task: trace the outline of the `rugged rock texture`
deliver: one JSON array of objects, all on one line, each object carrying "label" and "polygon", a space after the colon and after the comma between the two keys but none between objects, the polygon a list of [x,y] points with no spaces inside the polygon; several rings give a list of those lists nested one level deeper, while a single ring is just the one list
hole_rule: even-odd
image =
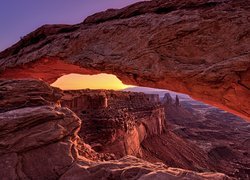
[{"label": "rugged rock texture", "polygon": [[0,113],[12,110],[28,107],[32,107],[46,105],[56,104],[58,100],[62,97],[62,91],[56,88],[53,88],[49,86],[49,85],[45,83],[41,83],[40,81],[28,80],[28,79],[24,81],[16,80],[9,80],[1,81],[0,79]]},{"label": "rugged rock texture", "polygon": [[183,99],[180,98],[180,102],[181,106],[176,106],[176,104],[169,94],[166,94],[164,98],[165,110],[167,121],[167,132],[166,136],[150,137],[147,141],[142,143],[145,148],[147,157],[142,159],[153,161],[152,157],[158,158],[155,161],[161,160],[172,167],[176,167],[199,171],[200,170],[208,169],[211,171],[216,171],[221,172],[239,179],[249,179],[250,169],[250,150],[249,146],[250,136],[250,124],[238,117],[202,103],[187,98]]},{"label": "rugged rock texture", "polygon": [[127,156],[119,160],[100,163],[94,165],[87,168],[79,165],[76,165],[61,177],[62,180],[69,180],[73,178],[78,180],[85,179],[103,179],[107,180],[112,179],[132,179],[149,180],[154,179],[158,180],[167,179],[175,179],[210,180],[224,180],[231,179],[226,176],[220,173],[194,173],[193,171],[189,171],[177,168],[168,167],[161,163],[157,163],[153,164],[131,156]]},{"label": "rugged rock texture", "polygon": [[116,91],[94,90],[77,90],[75,91],[65,91],[61,101],[62,106],[65,106],[73,110],[83,121],[79,136],[94,149],[99,152],[106,153],[113,153],[116,157],[120,158],[126,155],[133,155],[138,157],[142,157],[141,146],[141,142],[148,137],[161,134],[166,130],[165,121],[165,114],[163,106],[160,105],[159,96],[154,94],[148,95],[141,93]]},{"label": "rugged rock texture", "polygon": [[195,171],[200,172],[214,171],[220,172],[221,169],[216,169],[213,161],[208,156],[204,150],[195,144],[189,141],[185,138],[179,136],[172,132],[172,129],[168,129],[167,132],[160,135],[154,135],[149,137],[143,141],[141,145],[142,147],[142,159],[146,160],[152,163],[161,162],[172,167],[181,168]]},{"label": "rugged rock texture", "polygon": [[[42,81],[32,80],[7,80],[5,81],[0,81],[1,99],[5,100],[8,96],[8,102],[13,105],[17,103],[18,107],[8,105],[6,108],[1,107],[0,118],[0,173],[1,179],[11,180],[20,179],[73,179],[153,179],[167,179],[165,178],[174,179],[185,178],[201,180],[202,179],[230,179],[226,175],[219,173],[198,173],[181,169],[171,168],[159,163],[153,164],[147,162],[133,157],[125,157],[121,160],[100,162],[102,155],[97,153],[79,139],[77,134],[80,128],[81,120],[71,111],[68,108],[60,107],[57,101],[58,97],[58,90],[50,87]],[[33,102],[34,98],[41,99],[41,101]],[[17,93],[9,97],[10,91]],[[19,106],[21,102],[26,102],[25,105]],[[25,95],[21,98],[19,91]]]},{"label": "rugged rock texture", "polygon": [[40,78],[51,83],[65,73],[77,73],[92,74],[102,72],[116,74],[124,83],[155,87],[164,88],[188,94],[196,98],[249,119],[250,115],[250,78],[250,43],[250,24],[249,20],[250,14],[250,0],[154,0],[135,4],[120,10],[110,10],[90,16],[82,23],[75,25],[46,25],[24,37],[15,45],[0,53],[0,64],[1,78],[12,78],[31,77]]},{"label": "rugged rock texture", "polygon": [[74,163],[77,152],[76,147],[76,142],[78,137],[76,134],[80,127],[81,120],[76,116],[69,109],[57,107],[55,102],[58,98],[57,90],[52,88],[48,85],[40,81],[28,80],[22,81],[16,80],[0,81],[1,102],[0,123],[0,176],[4,179],[54,179],[58,178]]},{"label": "rugged rock texture", "polygon": [[114,158],[123,157],[127,155],[133,155],[139,157],[152,163],[161,162],[172,167],[181,168],[201,172],[211,171],[224,173],[230,176],[243,179],[248,179],[250,170],[249,162],[250,154],[248,141],[250,137],[249,130],[249,124],[237,117],[195,101],[189,98],[180,99],[177,95],[173,97],[168,93],[161,99],[162,105],[159,106],[159,95],[155,94],[148,94],[132,92],[109,91],[101,90],[78,90],[74,91],[65,91],[60,103],[76,112],[78,116],[82,119],[82,126],[79,132],[80,137],[94,149],[98,152],[114,154]]}]

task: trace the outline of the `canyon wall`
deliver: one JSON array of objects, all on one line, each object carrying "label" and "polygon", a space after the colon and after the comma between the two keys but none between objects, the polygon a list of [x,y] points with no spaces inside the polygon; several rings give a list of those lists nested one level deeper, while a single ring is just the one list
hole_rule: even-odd
[{"label": "canyon wall", "polygon": [[77,90],[75,91],[65,91],[61,101],[62,106],[68,107],[75,112],[82,120],[82,126],[79,132],[79,136],[95,150],[102,153],[113,153],[116,157],[120,158],[126,155],[133,155],[138,157],[142,157],[141,146],[141,142],[149,136],[162,134],[166,128],[164,108],[160,105],[159,96],[154,94],[148,95],[142,93],[101,90]]},{"label": "canyon wall", "polygon": [[0,115],[0,175],[2,179],[14,180],[17,179],[39,179],[43,180],[50,179],[58,179],[62,180],[73,179],[128,179],[132,177],[139,178],[143,180],[159,178],[164,179],[177,179],[181,178],[198,179],[216,179],[220,180],[225,179],[229,179],[229,177],[220,173],[199,173],[182,169],[168,167],[162,164],[152,164],[134,157],[128,156],[118,160],[108,161],[103,161],[106,157],[98,153],[93,150],[79,138],[78,133],[81,126],[81,120],[70,109],[60,106],[58,102],[62,95],[60,90],[51,87],[42,81],[25,79],[27,80],[0,80],[0,97],[2,105]]},{"label": "canyon wall", "polygon": [[[163,99],[163,105],[165,110],[167,127],[167,133],[160,136],[154,136],[147,139],[142,145],[147,156],[142,158],[152,162],[161,160],[169,165],[197,171],[207,169],[214,171],[221,172],[238,179],[249,179],[250,169],[250,150],[247,143],[250,139],[250,124],[242,119],[234,115],[200,102],[194,100],[190,98],[184,98],[180,97],[179,103],[176,103],[175,97],[167,93]],[[155,161],[151,160],[155,158]]]},{"label": "canyon wall", "polygon": [[249,32],[250,26],[250,0],[244,0],[168,0],[156,0],[137,3],[119,10],[108,10],[89,17],[83,22],[75,25],[45,25],[24,37],[15,45],[0,53],[0,78],[25,78],[29,77],[38,78],[51,83],[61,76],[70,73],[95,74],[102,72],[114,74],[125,83],[151,87],[163,88],[188,94],[195,98],[236,114],[247,119],[250,117],[250,78],[250,48],[249,44],[250,40]]}]

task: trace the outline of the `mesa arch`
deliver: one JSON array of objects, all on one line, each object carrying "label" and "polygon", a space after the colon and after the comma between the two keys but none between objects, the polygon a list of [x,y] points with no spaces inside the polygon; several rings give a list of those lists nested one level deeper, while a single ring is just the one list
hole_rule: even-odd
[{"label": "mesa arch", "polygon": [[74,25],[45,25],[24,37],[16,44],[0,53],[0,78],[25,78],[30,77],[39,78],[51,83],[64,74],[71,73],[96,74],[101,72],[114,74],[126,84],[163,88],[187,94],[195,98],[216,106],[250,120],[250,4],[250,0],[208,0],[204,1],[198,0],[182,1],[174,0],[157,0],[137,3],[119,10],[108,10],[89,17],[82,23]]}]

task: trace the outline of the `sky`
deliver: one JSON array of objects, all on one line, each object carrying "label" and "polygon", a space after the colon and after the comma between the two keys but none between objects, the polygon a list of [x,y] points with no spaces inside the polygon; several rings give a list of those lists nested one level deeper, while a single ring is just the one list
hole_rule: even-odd
[{"label": "sky", "polygon": [[114,75],[102,73],[103,74],[93,75],[87,75],[71,74],[60,77],[62,78],[57,79],[57,81],[52,84],[52,86],[61,88],[61,89],[65,90],[69,90],[86,89],[86,88],[93,89],[107,89],[120,90],[133,86],[125,85]]},{"label": "sky", "polygon": [[130,4],[141,1],[142,0],[0,0],[0,51],[5,49],[12,45],[19,40],[23,36],[27,34],[41,26],[45,24],[74,24],[82,22],[86,17],[95,13],[111,8],[121,8]]},{"label": "sky", "polygon": [[[33,31],[39,27],[45,24],[74,24],[82,22],[86,17],[93,14],[97,12],[103,11],[110,8],[121,8],[134,3],[142,0],[0,0],[0,52],[9,47],[21,39],[19,38]],[[105,89],[117,89],[126,88],[127,86],[123,85],[115,76],[102,74],[97,76],[84,76],[73,74],[62,77],[58,80],[54,85],[61,88],[66,89],[92,88],[94,81],[98,88]]]}]

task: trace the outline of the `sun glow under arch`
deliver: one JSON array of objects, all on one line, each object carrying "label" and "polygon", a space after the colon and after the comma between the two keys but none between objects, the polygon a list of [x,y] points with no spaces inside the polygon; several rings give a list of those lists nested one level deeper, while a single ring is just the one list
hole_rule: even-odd
[{"label": "sun glow under arch", "polygon": [[123,84],[115,75],[108,74],[102,73],[101,74],[93,75],[89,75],[71,74],[65,75],[61,77],[55,82],[52,84],[50,84],[54,87],[57,87],[61,89],[66,90],[88,89],[107,89],[120,90],[133,86]]}]

